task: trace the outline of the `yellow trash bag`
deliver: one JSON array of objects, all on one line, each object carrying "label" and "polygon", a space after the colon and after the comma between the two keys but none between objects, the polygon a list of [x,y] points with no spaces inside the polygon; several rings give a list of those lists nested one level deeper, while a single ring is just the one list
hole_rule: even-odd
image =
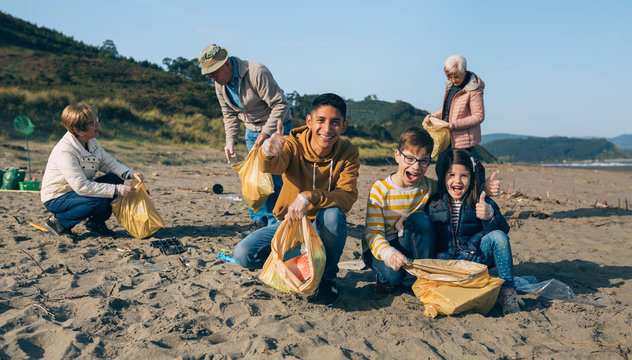
[{"label": "yellow trash bag", "polygon": [[134,179],[131,184],[135,189],[133,193],[126,197],[117,197],[112,203],[112,211],[120,225],[124,227],[131,235],[139,239],[146,238],[165,226],[163,220],[153,205],[145,187],[144,182],[139,182]]},{"label": "yellow trash bag", "polygon": [[423,128],[429,133],[433,140],[434,144],[432,152],[432,158],[435,162],[438,158],[438,154],[447,149],[450,144],[450,131],[448,127],[449,126],[448,122],[432,117],[428,118],[432,124],[428,125],[424,122],[422,122]]},{"label": "yellow trash bag", "polygon": [[274,186],[271,174],[262,172],[260,162],[257,156],[260,149],[260,145],[255,145],[243,161],[233,165],[233,169],[237,172],[242,184],[242,194],[249,206],[253,211],[257,212],[266,201],[269,195],[274,192]]},{"label": "yellow trash bag", "polygon": [[411,266],[405,266],[406,271],[418,278],[411,288],[424,305],[426,316],[433,318],[439,314],[446,315],[457,314],[469,310],[485,315],[494,305],[504,280],[490,276],[486,265],[464,260],[416,259]]},{"label": "yellow trash bag", "polygon": [[[271,244],[271,252],[263,267],[259,278],[268,285],[282,292],[295,293],[310,295],[317,289],[325,268],[326,255],[324,246],[314,227],[307,217],[303,217],[301,221],[295,221],[290,227],[285,219],[281,224],[274,235]],[[284,258],[287,252],[294,249],[300,245],[305,254],[296,257],[283,262]]]}]

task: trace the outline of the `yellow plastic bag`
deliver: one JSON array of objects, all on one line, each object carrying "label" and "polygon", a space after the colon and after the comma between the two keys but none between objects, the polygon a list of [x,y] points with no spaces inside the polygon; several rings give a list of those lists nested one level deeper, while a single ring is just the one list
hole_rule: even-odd
[{"label": "yellow plastic bag", "polygon": [[438,158],[438,154],[447,149],[450,144],[450,131],[448,127],[449,126],[447,122],[433,117],[428,118],[432,124],[428,125],[424,122],[422,122],[423,128],[429,133],[433,140],[434,144],[432,152],[432,158],[435,162]]},{"label": "yellow plastic bag", "polygon": [[[296,221],[290,227],[285,219],[277,230],[271,242],[271,252],[263,267],[259,278],[268,285],[282,292],[297,293],[308,295],[312,294],[317,288],[325,268],[326,255],[324,246],[315,229],[306,216],[300,221]],[[302,249],[307,252],[303,255],[284,261],[285,254],[290,250],[294,249],[302,244]],[[306,254],[309,273],[301,269],[305,264],[304,258]],[[304,277],[307,280],[299,280]]]},{"label": "yellow plastic bag", "polygon": [[424,315],[433,318],[439,314],[446,315],[457,314],[469,310],[485,315],[494,305],[504,280],[490,276],[486,265],[463,260],[417,259],[412,265],[405,267],[407,271],[418,278],[411,288],[424,305]]},{"label": "yellow plastic bag", "polygon": [[260,162],[257,156],[260,149],[260,145],[255,145],[243,161],[233,165],[233,169],[237,172],[242,184],[242,194],[249,206],[253,211],[257,212],[266,201],[269,195],[274,192],[274,186],[271,174],[262,172]]},{"label": "yellow plastic bag", "polygon": [[147,237],[153,234],[159,229],[164,227],[164,223],[150,199],[143,182],[139,182],[135,179],[131,185],[135,187],[135,191],[127,197],[117,197],[112,203],[112,211],[120,225],[124,227],[131,235],[139,239]]}]

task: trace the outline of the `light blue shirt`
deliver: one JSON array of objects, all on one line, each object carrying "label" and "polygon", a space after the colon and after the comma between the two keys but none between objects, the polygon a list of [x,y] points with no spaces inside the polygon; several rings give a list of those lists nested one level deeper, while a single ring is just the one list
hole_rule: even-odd
[{"label": "light blue shirt", "polygon": [[235,59],[231,57],[230,59],[232,62],[234,70],[233,77],[232,81],[226,84],[227,94],[232,104],[243,110],[240,100],[239,91],[239,72],[238,65]]}]

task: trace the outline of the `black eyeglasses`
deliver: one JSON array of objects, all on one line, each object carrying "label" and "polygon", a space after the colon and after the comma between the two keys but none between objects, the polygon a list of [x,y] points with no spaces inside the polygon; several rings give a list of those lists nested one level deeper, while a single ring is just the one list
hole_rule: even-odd
[{"label": "black eyeglasses", "polygon": [[424,168],[428,167],[431,163],[432,159],[430,158],[431,157],[418,159],[412,156],[407,155],[405,154],[400,150],[398,150],[401,155],[402,155],[404,159],[404,163],[408,165],[413,165],[417,162],[419,162],[419,165]]}]

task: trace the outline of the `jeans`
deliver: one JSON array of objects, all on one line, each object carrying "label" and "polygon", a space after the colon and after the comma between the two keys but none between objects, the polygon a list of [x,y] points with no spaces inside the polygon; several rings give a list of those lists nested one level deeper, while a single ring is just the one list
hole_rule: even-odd
[{"label": "jeans", "polygon": [[[345,245],[347,234],[346,214],[338,207],[320,209],[312,223],[325,247],[326,255],[326,263],[323,278],[329,280],[335,280],[338,272],[338,263]],[[253,269],[262,268],[271,251],[271,242],[281,222],[277,222],[260,229],[252,233],[247,236],[237,244],[234,250],[234,257],[239,264],[246,268]]]},{"label": "jeans", "polygon": [[489,266],[495,264],[499,277],[505,280],[501,288],[514,288],[514,271],[511,248],[509,238],[507,234],[499,230],[495,230],[484,236],[481,240],[479,253],[472,257],[468,254],[460,254],[455,259],[469,260]]},{"label": "jeans", "polygon": [[[107,198],[83,196],[71,191],[57,198],[47,201],[44,205],[56,218],[65,229],[70,229],[83,220],[89,218],[96,222],[105,222],[111,215],[112,211],[111,204],[114,198]],[[96,182],[114,184],[123,184],[124,180],[113,174],[107,174],[93,180]]]},{"label": "jeans", "polygon": [[[399,251],[409,259],[415,259],[430,258],[434,257],[435,250],[434,231],[428,216],[425,212],[418,211],[411,214],[404,223],[404,236],[390,242],[391,246],[395,247]],[[388,283],[391,287],[402,283],[408,277],[413,277],[402,268],[396,271],[391,268],[383,261],[371,256],[371,267],[376,274],[379,281],[383,283]]]},{"label": "jeans", "polygon": [[[283,184],[282,177],[281,175],[272,175],[274,187],[274,193],[271,194],[259,210],[255,212],[251,209],[249,209],[251,219],[267,225],[273,224],[277,221],[272,212],[277,200]],[[255,144],[257,138],[261,132],[246,129],[245,136],[247,151],[249,152]],[[288,121],[283,124],[284,126],[283,134],[288,136],[292,127],[291,121]]]}]

